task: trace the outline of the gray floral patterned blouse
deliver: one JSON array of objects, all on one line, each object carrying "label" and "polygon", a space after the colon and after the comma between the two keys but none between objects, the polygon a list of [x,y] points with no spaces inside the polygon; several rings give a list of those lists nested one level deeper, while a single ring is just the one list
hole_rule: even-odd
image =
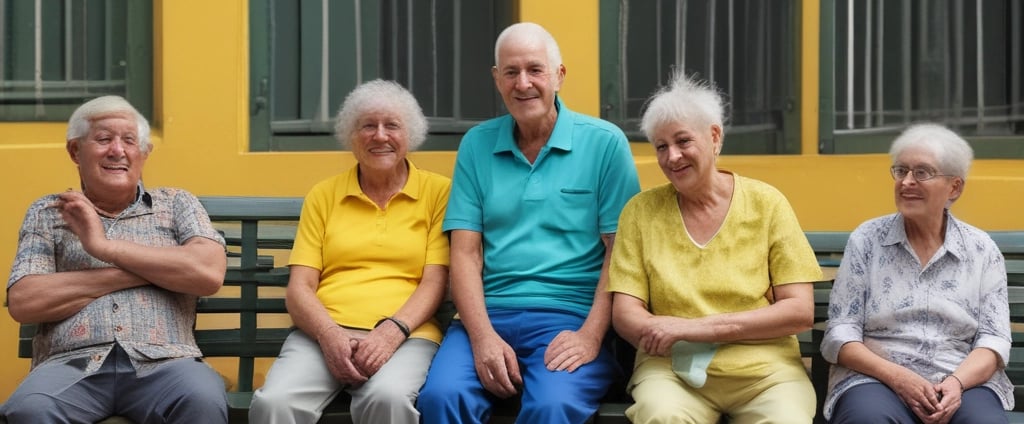
[{"label": "gray floral patterned blouse", "polygon": [[[1011,343],[1006,272],[1003,256],[987,233],[956,219],[948,211],[945,241],[923,269],[907,239],[902,215],[894,214],[867,221],[851,233],[830,297],[828,326],[821,347],[824,358],[835,364],[841,347],[848,342],[862,342],[873,352],[890,361],[903,366],[934,382],[954,371],[973,349],[989,348],[1007,364]],[[838,365],[833,365],[830,372],[829,390],[824,407],[824,417],[830,418],[837,399],[851,387],[877,380]],[[994,391],[1008,410],[1014,406],[1013,386],[1001,368],[983,385]]]},{"label": "gray floral patterned blouse", "polygon": [[[76,364],[86,375],[98,369],[117,342],[128,354],[137,372],[143,375],[151,371],[164,360],[202,356],[194,340],[193,333],[197,296],[168,291],[153,284],[114,292],[96,299],[76,314],[60,322],[40,323],[38,333],[33,340],[33,368],[47,361],[62,361]],[[180,189],[162,188],[147,192],[140,186],[136,202],[115,218],[100,216],[109,238],[127,240],[150,246],[171,246],[183,244],[192,237],[205,237],[224,244],[224,240],[212,226],[205,210],[194,195]],[[64,223],[57,209],[48,206],[56,200],[56,194],[37,199],[29,208],[20,231],[17,252],[8,283],[8,289],[25,276],[110,267],[84,251],[80,242]]]}]

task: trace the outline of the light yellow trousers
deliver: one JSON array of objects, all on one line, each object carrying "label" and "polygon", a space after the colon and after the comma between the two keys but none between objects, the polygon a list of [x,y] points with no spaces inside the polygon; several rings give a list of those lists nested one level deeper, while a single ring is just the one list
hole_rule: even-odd
[{"label": "light yellow trousers", "polygon": [[709,376],[703,388],[696,389],[686,384],[673,372],[669,358],[649,358],[636,369],[633,376],[642,376],[630,382],[631,393],[636,403],[626,410],[626,416],[634,423],[688,423],[699,424],[716,423],[722,414],[728,415],[730,424],[776,423],[783,424],[808,424],[812,422],[816,404],[815,391],[802,365],[795,364],[765,378]]}]

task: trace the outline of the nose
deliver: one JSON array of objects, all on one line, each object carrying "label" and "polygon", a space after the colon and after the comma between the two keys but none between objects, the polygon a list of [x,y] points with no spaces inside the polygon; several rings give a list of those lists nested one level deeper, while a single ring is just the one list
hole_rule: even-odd
[{"label": "nose", "polygon": [[516,75],[515,86],[516,89],[522,91],[531,88],[532,84],[526,70],[522,70]]},{"label": "nose", "polygon": [[115,137],[113,141],[109,143],[108,148],[108,154],[115,157],[120,157],[124,156],[125,148],[125,144],[123,139],[119,137]]},{"label": "nose", "polygon": [[677,146],[670,144],[668,147],[668,152],[667,154],[669,162],[673,163],[681,158],[682,154],[681,149]]},{"label": "nose", "polygon": [[387,138],[386,129],[383,123],[381,123],[376,125],[375,130],[373,134],[373,138],[377,140],[383,140]]},{"label": "nose", "polygon": [[898,179],[898,183],[903,184],[910,184],[917,183],[917,181],[914,177],[913,171],[909,171],[903,178]]}]

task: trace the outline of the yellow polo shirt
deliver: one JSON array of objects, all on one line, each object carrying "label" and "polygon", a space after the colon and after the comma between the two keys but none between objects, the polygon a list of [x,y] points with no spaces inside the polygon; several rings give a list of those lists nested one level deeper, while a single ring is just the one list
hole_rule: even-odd
[{"label": "yellow polo shirt", "polygon": [[[441,230],[450,188],[450,178],[418,169],[407,160],[410,172],[405,187],[390,200],[385,210],[381,209],[363,193],[359,185],[357,167],[316,184],[306,196],[289,264],[308,266],[322,271],[317,296],[337,323],[348,327],[370,329],[383,317],[392,315],[407,301],[419,284],[425,265],[449,265],[449,245],[447,236]],[[437,321],[431,320],[412,331],[412,336],[440,342],[441,334]]]}]

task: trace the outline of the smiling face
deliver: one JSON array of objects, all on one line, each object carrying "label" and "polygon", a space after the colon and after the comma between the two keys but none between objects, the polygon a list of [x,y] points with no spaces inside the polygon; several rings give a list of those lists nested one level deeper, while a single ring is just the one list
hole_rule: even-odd
[{"label": "smiling face", "polygon": [[356,121],[355,131],[352,136],[352,142],[351,149],[359,164],[360,169],[364,171],[372,171],[389,172],[405,167],[405,159],[408,152],[408,130],[402,121],[399,114],[382,110],[374,110],[362,114]]},{"label": "smiling face", "polygon": [[696,185],[709,181],[716,172],[716,157],[721,148],[722,136],[721,127],[714,125],[708,126],[704,131],[700,131],[678,122],[667,122],[656,127],[652,143],[655,149],[659,167],[678,192],[685,194]]},{"label": "smiling face", "polygon": [[562,64],[551,64],[545,44],[541,40],[523,37],[507,39],[498,49],[498,63],[492,70],[493,78],[506,107],[518,124],[528,126],[556,120],[558,115],[554,103],[555,96],[564,79],[565,69]]},{"label": "smiling face", "polygon": [[[913,220],[933,219],[942,216],[944,209],[962,193],[963,181],[960,177],[939,175],[924,181],[918,181],[913,178],[913,171],[903,178],[895,180],[894,185],[895,204],[898,210],[906,219]],[[922,147],[912,147],[902,151],[893,163],[894,166],[902,166],[911,170],[918,169],[927,169],[936,174],[946,174],[938,165],[938,161],[932,152]]]},{"label": "smiling face", "polygon": [[138,131],[138,125],[132,113],[111,113],[95,116],[90,121],[90,129],[85,136],[68,141],[67,149],[71,158],[78,166],[84,194],[95,202],[98,199],[134,196],[149,152],[141,147]]}]

